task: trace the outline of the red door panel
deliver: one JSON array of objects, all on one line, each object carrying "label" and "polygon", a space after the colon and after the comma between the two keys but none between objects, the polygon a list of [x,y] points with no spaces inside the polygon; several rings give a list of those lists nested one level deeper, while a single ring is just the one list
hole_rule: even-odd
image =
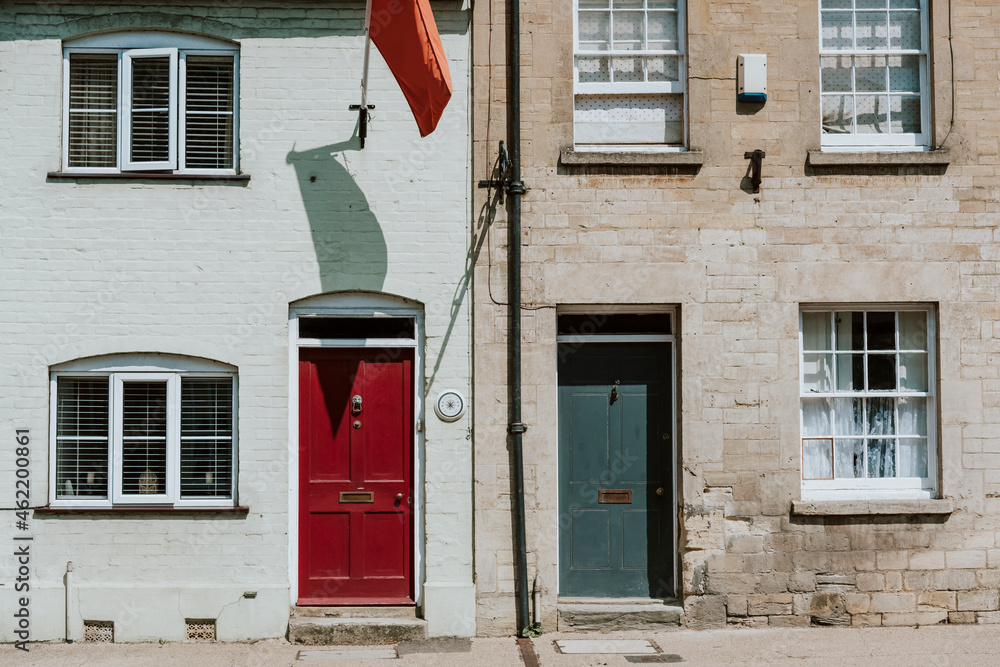
[{"label": "red door panel", "polygon": [[[299,376],[299,468],[300,472],[299,567],[299,604],[413,604],[412,579],[412,423],[413,351],[394,349],[304,349],[300,351]],[[361,396],[360,411],[353,405],[353,396]]]}]

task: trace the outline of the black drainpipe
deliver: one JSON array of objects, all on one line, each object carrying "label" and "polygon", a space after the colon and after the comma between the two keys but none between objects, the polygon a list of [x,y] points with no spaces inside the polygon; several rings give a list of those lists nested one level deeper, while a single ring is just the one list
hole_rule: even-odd
[{"label": "black drainpipe", "polygon": [[510,90],[509,94],[510,112],[510,155],[511,165],[510,182],[507,189],[510,197],[510,217],[508,237],[510,293],[509,297],[510,339],[511,403],[509,433],[513,436],[517,551],[516,555],[518,636],[522,636],[531,624],[528,603],[527,572],[523,456],[523,437],[526,427],[522,422],[521,387],[521,217],[522,195],[527,191],[521,180],[520,159],[520,53],[519,0],[508,0],[511,9],[510,30]]}]

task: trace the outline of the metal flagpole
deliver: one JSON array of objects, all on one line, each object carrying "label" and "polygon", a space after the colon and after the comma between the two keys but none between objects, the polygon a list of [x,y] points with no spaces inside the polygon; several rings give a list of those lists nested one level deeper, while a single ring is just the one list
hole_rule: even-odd
[{"label": "metal flagpole", "polygon": [[358,133],[361,149],[365,148],[365,142],[367,135],[367,123],[369,115],[368,112],[374,105],[369,106],[367,98],[367,85],[369,70],[371,40],[370,29],[372,9],[372,0],[367,0],[364,24],[365,40],[365,46],[363,68],[363,73],[361,83],[361,105],[351,105],[351,109],[357,108],[359,111],[359,126]]}]

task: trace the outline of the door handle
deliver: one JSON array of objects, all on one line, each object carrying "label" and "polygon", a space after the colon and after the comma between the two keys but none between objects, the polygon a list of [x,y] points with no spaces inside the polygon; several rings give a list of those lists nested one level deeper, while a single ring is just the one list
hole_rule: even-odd
[{"label": "door handle", "polygon": [[663,496],[665,492],[664,488],[659,486],[656,490],[656,495],[659,496]]},{"label": "door handle", "polygon": [[362,407],[362,397],[359,395],[354,395],[352,398],[352,415],[357,415],[361,413]]},{"label": "door handle", "polygon": [[401,493],[397,493],[395,497],[396,501],[401,501],[403,497],[403,494]]}]

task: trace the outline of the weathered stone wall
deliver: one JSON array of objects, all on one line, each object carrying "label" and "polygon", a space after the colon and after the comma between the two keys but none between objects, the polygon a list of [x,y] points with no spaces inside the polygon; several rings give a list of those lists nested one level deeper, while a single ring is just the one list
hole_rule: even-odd
[{"label": "weathered stone wall", "polygon": [[[846,623],[861,625],[999,621],[997,592],[1000,575],[1000,300],[997,261],[1000,256],[1000,150],[996,126],[999,7],[983,0],[952,1],[954,78],[948,43],[948,3],[931,1],[934,143],[950,151],[948,167],[882,161],[827,167],[809,165],[808,152],[820,149],[818,1],[780,0],[773,2],[691,1],[687,10],[690,149],[703,152],[701,169],[648,165],[572,166],[559,159],[562,150],[572,146],[572,9],[570,1],[522,3],[523,206],[524,302],[536,309],[524,311],[524,405],[529,567],[544,578],[543,624],[553,628],[558,577],[555,307],[564,304],[670,304],[678,306],[679,398],[682,594],[689,626]],[[911,303],[937,305],[939,492],[955,506],[949,515],[798,516],[789,507],[800,495],[798,311],[806,303]],[[489,208],[479,208],[481,247],[475,281],[477,573],[480,633],[503,633],[514,629],[507,411],[507,319],[506,300],[506,212],[502,206],[491,219]],[[505,3],[476,4],[474,23],[475,176],[485,179],[506,131]],[[735,101],[736,55],[747,52],[768,54],[768,102],[760,108]],[[765,150],[761,193],[748,192],[744,151]]]}]

